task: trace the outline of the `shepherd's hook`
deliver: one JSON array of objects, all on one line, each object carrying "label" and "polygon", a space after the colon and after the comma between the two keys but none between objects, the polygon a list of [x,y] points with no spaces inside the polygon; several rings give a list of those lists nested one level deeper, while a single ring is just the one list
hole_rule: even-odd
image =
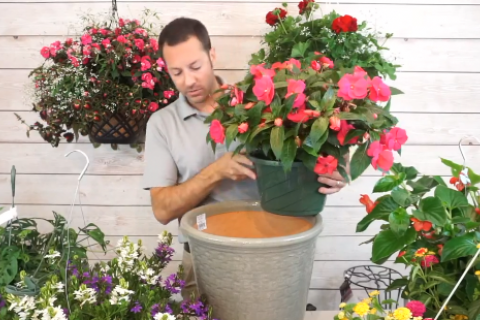
[{"label": "shepherd's hook", "polygon": [[463,167],[465,167],[466,163],[466,159],[463,150],[462,145],[462,141],[466,138],[474,138],[480,145],[480,140],[474,136],[465,136],[461,138],[459,142],[459,147],[463,160]]},{"label": "shepherd's hook", "polygon": [[80,153],[84,156],[86,160],[86,164],[83,169],[78,178],[78,181],[81,181],[89,165],[89,159],[88,157],[83,151],[79,150],[73,150],[65,155],[65,157],[67,157],[71,154],[75,152],[79,152]]}]

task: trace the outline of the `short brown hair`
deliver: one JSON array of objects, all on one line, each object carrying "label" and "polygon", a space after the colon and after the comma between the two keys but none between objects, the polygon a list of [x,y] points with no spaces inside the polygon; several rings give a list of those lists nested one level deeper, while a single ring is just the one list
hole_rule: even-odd
[{"label": "short brown hair", "polygon": [[163,48],[165,45],[174,46],[183,42],[187,41],[190,37],[194,36],[201,42],[203,47],[205,51],[209,52],[211,48],[211,43],[209,35],[207,30],[205,26],[198,20],[189,18],[182,17],[173,20],[164,27],[159,36],[159,40],[158,40],[160,52],[161,52],[163,56]]}]

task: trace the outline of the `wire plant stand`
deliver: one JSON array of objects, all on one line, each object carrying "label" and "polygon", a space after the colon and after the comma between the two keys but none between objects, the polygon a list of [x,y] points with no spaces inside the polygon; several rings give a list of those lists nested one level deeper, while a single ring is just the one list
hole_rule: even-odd
[{"label": "wire plant stand", "polygon": [[[345,280],[351,289],[355,289],[356,286],[364,290],[367,295],[371,292],[375,290],[379,291],[380,293],[381,300],[395,300],[398,306],[401,295],[402,288],[387,291],[387,289],[394,281],[404,277],[397,271],[387,267],[375,265],[362,265],[358,266],[355,266],[345,270],[344,275]],[[385,306],[389,308],[397,307],[392,303]]]}]

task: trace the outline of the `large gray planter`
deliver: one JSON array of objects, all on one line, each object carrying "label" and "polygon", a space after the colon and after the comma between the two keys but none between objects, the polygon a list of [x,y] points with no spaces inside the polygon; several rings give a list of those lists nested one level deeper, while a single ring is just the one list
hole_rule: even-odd
[{"label": "large gray planter", "polygon": [[321,216],[301,217],[315,224],[310,230],[296,235],[266,239],[233,238],[211,235],[194,228],[197,216],[204,213],[209,216],[227,212],[249,210],[262,211],[259,202],[228,201],[206,205],[190,211],[183,216],[181,222],[181,231],[188,239],[193,259],[197,282],[200,293],[205,293],[213,309],[214,316],[221,320],[304,320],[305,311],[314,258],[316,240],[323,228]]}]

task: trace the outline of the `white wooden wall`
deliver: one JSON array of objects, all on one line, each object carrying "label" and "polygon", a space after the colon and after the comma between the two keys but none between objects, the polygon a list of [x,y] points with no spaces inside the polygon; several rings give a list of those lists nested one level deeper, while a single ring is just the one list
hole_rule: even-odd
[{"label": "white wooden wall", "polygon": [[[114,152],[108,145],[95,149],[85,139],[76,144],[63,144],[55,150],[33,132],[31,138],[26,138],[25,129],[16,119],[13,112],[17,112],[32,124],[38,117],[31,111],[31,103],[24,91],[29,71],[43,61],[39,53],[42,46],[71,34],[71,25],[78,23],[80,14],[107,12],[111,5],[109,1],[70,0],[30,1],[0,1],[0,205],[10,205],[10,168],[15,165],[18,173],[16,202],[22,216],[51,217],[51,210],[67,215],[83,160],[79,153],[64,159],[64,154],[77,148],[89,154],[91,164],[81,186],[81,196],[85,218],[77,209],[74,224],[79,227],[86,221],[98,224],[112,241],[129,234],[134,239],[141,237],[152,247],[158,234],[165,228],[154,219],[150,209],[149,193],[139,188],[143,168],[143,156],[125,146]],[[322,5],[322,10],[328,13],[331,9],[363,19],[381,31],[394,33],[394,38],[388,42],[392,55],[402,65],[395,86],[405,91],[406,95],[394,97],[393,107],[402,127],[408,130],[409,140],[403,151],[402,161],[408,165],[414,165],[424,173],[448,176],[450,172],[439,162],[439,156],[462,161],[457,145],[462,135],[471,134],[480,137],[480,26],[477,19],[480,14],[480,0],[345,0]],[[266,13],[282,2],[271,0],[226,0],[166,1],[117,1],[120,16],[132,18],[145,7],[158,11],[164,23],[180,15],[198,18],[208,27],[219,58],[216,67],[218,74],[230,81],[238,80],[244,75],[249,55],[260,47],[259,38],[267,29],[264,19]],[[329,197],[323,216],[327,225],[318,241],[309,300],[320,309],[335,309],[339,301],[338,288],[342,282],[342,272],[349,267],[369,263],[371,246],[358,246],[376,232],[378,225],[361,234],[355,234],[355,225],[366,213],[358,201],[360,193],[369,193],[380,174],[371,170],[340,193]],[[480,148],[473,145],[465,148],[471,166],[479,170]],[[175,240],[176,261],[173,267],[178,265],[182,249]],[[297,13],[297,1],[289,1],[291,12]],[[165,227],[176,235],[176,222]]]}]

